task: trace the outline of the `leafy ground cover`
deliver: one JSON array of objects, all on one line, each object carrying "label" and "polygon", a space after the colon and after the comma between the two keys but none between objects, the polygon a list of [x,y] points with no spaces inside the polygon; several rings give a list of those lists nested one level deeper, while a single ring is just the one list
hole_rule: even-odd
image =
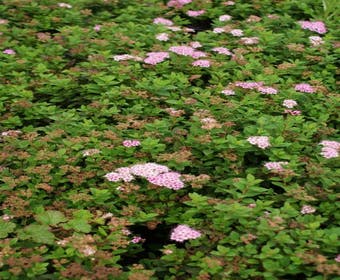
[{"label": "leafy ground cover", "polygon": [[1,0],[0,5],[0,255],[0,279],[126,279],[130,280],[165,279],[186,279],[321,280],[340,279],[338,238],[339,234],[339,208],[337,188],[339,184],[339,142],[337,126],[339,117],[339,98],[336,94],[337,57],[340,45],[337,28],[338,11],[336,1],[254,0],[221,1],[217,0],[69,0],[64,3],[53,0]]}]

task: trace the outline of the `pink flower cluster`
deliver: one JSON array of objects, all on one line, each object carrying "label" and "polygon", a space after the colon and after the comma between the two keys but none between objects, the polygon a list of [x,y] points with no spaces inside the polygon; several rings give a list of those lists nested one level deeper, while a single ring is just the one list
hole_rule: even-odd
[{"label": "pink flower cluster", "polygon": [[201,233],[198,231],[186,225],[179,225],[175,228],[174,228],[171,234],[170,239],[179,242],[183,242],[187,240],[200,238],[199,237],[201,236]]},{"label": "pink flower cluster", "polygon": [[125,140],[122,142],[123,146],[128,147],[133,147],[140,146],[141,144],[141,142],[137,140]]},{"label": "pink flower cluster", "polygon": [[229,89],[225,89],[221,91],[221,93],[227,96],[234,95],[235,95],[235,92],[233,90]]},{"label": "pink flower cluster", "polygon": [[261,92],[263,94],[277,94],[278,91],[274,88],[266,86],[267,87],[261,86],[257,88],[259,92]]},{"label": "pink flower cluster", "polygon": [[180,189],[184,187],[183,181],[181,181],[179,173],[171,171],[168,167],[154,163],[146,163],[144,164],[137,164],[130,167],[124,167],[116,169],[115,172],[108,173],[104,177],[108,180],[114,182],[122,181],[127,182],[134,180],[136,176],[142,177],[146,179],[151,183],[155,185],[165,187],[171,189],[176,190]]},{"label": "pink flower cluster", "polygon": [[322,34],[326,33],[327,31],[325,24],[321,21],[313,21],[315,22],[309,21],[300,21],[298,22],[303,30],[304,29],[305,29]]},{"label": "pink flower cluster", "polygon": [[309,205],[304,205],[300,211],[300,213],[305,214],[310,214],[315,212],[316,210],[315,208]]},{"label": "pink flower cluster", "polygon": [[208,60],[197,60],[193,62],[192,65],[194,66],[206,68],[210,67],[210,61]]},{"label": "pink flower cluster", "polygon": [[205,10],[201,10],[193,11],[195,10],[190,10],[186,12],[187,15],[191,17],[196,17],[201,15],[205,13]]},{"label": "pink flower cluster", "polygon": [[113,56],[113,59],[116,61],[123,61],[128,60],[141,61],[142,59],[140,57],[127,54],[123,54],[121,55],[117,55]]},{"label": "pink flower cluster", "polygon": [[264,149],[272,145],[270,143],[269,141],[269,137],[265,136],[252,136],[247,139],[247,140],[250,144],[255,145],[262,149]]},{"label": "pink flower cluster", "polygon": [[297,102],[295,100],[287,99],[283,101],[283,106],[287,108],[291,108],[290,109],[296,106],[297,106]]},{"label": "pink flower cluster", "polygon": [[244,89],[256,89],[262,86],[263,86],[264,83],[262,82],[237,82],[236,81],[235,86],[240,87]]},{"label": "pink flower cluster", "polygon": [[244,37],[240,39],[241,43],[247,45],[251,45],[258,44],[259,42],[259,38],[257,37]]},{"label": "pink flower cluster", "polygon": [[270,170],[274,171],[279,172],[284,170],[282,165],[287,165],[288,163],[289,162],[285,162],[279,161],[281,162],[268,162],[264,164],[265,167],[269,170]]},{"label": "pink flower cluster", "polygon": [[160,41],[168,41],[169,39],[169,35],[166,33],[161,33],[156,35],[156,39]]},{"label": "pink flower cluster", "polygon": [[100,150],[98,149],[87,149],[89,150],[84,150],[82,153],[82,154],[84,157],[89,156],[96,154],[99,154],[100,152]]},{"label": "pink flower cluster", "polygon": [[297,91],[301,92],[310,93],[314,93],[315,91],[314,87],[313,87],[307,83],[299,83],[301,84],[296,84],[294,89]]},{"label": "pink flower cluster", "polygon": [[146,64],[150,64],[154,65],[162,62],[166,59],[170,57],[168,52],[149,52],[151,53],[147,53],[147,55],[148,57],[144,59],[144,61]]},{"label": "pink flower cluster", "polygon": [[17,53],[12,49],[6,49],[2,52],[5,54],[11,55],[15,55]]},{"label": "pink flower cluster", "polygon": [[101,25],[97,25],[99,24],[95,25],[93,29],[95,30],[93,31],[99,32],[101,29]]},{"label": "pink flower cluster", "polygon": [[339,156],[340,142],[334,141],[325,140],[320,143],[323,147],[321,151],[321,155],[325,158],[334,158]]},{"label": "pink flower cluster", "polygon": [[197,41],[193,41],[195,42],[190,42],[189,44],[191,47],[197,49],[195,48],[199,48],[202,47],[201,43]]},{"label": "pink flower cluster", "polygon": [[168,7],[182,8],[183,6],[192,2],[192,0],[170,0],[167,4]]},{"label": "pink flower cluster", "polygon": [[243,31],[240,29],[234,29],[230,31],[230,34],[236,37],[240,37],[243,36]]},{"label": "pink flower cluster", "polygon": [[213,33],[220,34],[220,33],[224,33],[225,31],[225,29],[220,27],[217,27],[213,29]]},{"label": "pink flower cluster", "polygon": [[218,53],[219,54],[228,55],[232,55],[232,51],[231,53],[230,50],[226,48],[222,47],[215,47],[211,50]]},{"label": "pink flower cluster", "polygon": [[171,26],[173,25],[173,22],[170,20],[160,17],[156,18],[153,21],[154,24],[158,24],[162,25]]},{"label": "pink flower cluster", "polygon": [[176,53],[176,54],[185,56],[189,56],[196,59],[201,57],[205,57],[206,55],[207,54],[201,51],[197,51],[195,48],[188,46],[173,46],[169,48],[170,51]]},{"label": "pink flower cluster", "polygon": [[134,236],[131,241],[131,243],[138,244],[136,243],[141,243],[145,241],[144,239],[138,236]]},{"label": "pink flower cluster", "polygon": [[324,42],[322,38],[318,36],[311,36],[310,35],[309,40],[312,46],[318,46],[324,44]]},{"label": "pink flower cluster", "polygon": [[229,15],[222,15],[219,17],[219,21],[223,22],[228,21],[229,21],[233,18]]}]

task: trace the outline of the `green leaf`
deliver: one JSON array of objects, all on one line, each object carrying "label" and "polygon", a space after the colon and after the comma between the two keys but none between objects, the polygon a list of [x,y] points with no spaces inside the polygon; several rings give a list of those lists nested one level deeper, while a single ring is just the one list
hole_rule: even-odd
[{"label": "green leaf", "polygon": [[7,237],[9,233],[13,232],[14,228],[15,230],[16,225],[14,223],[10,222],[2,221],[4,220],[0,219],[0,238],[5,238]]},{"label": "green leaf", "polygon": [[47,225],[43,225],[31,224],[23,229],[23,230],[19,232],[19,238],[22,239],[32,239],[34,242],[46,244],[53,244],[54,242],[55,236],[48,230],[50,229]]},{"label": "green leaf", "polygon": [[35,216],[35,217],[37,221],[43,224],[49,225],[53,225],[53,226],[63,222],[66,222],[67,220],[65,216],[59,211],[49,210],[47,211]]},{"label": "green leaf", "polygon": [[89,233],[91,230],[91,225],[90,225],[85,221],[87,220],[79,219],[71,219],[67,224],[68,226],[76,231],[85,233]]}]

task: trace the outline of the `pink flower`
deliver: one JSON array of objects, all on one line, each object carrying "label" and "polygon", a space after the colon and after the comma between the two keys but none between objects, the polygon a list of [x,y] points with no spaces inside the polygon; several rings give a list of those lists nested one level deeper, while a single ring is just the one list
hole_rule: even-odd
[{"label": "pink flower", "polygon": [[93,29],[95,30],[93,31],[99,32],[101,29],[101,25],[97,25],[99,24],[95,25]]},{"label": "pink flower", "polygon": [[220,92],[223,94],[229,96],[231,95],[235,95],[235,92],[233,90],[229,89],[225,89]]},{"label": "pink flower", "polygon": [[2,52],[5,54],[11,55],[15,55],[17,53],[12,49],[6,49]]},{"label": "pink flower", "polygon": [[215,47],[211,50],[218,53],[219,54],[228,55],[232,55],[232,54],[229,49],[222,47]]},{"label": "pink flower", "polygon": [[166,33],[161,33],[156,35],[156,39],[160,41],[168,41],[169,39],[169,35]]},{"label": "pink flower", "polygon": [[87,149],[89,150],[84,150],[82,153],[83,156],[86,157],[84,156],[89,156],[100,153],[100,150],[98,149]]},{"label": "pink flower", "polygon": [[62,8],[69,8],[69,9],[73,7],[69,4],[65,3],[58,3],[58,6]]},{"label": "pink flower", "polygon": [[213,33],[220,34],[220,33],[224,33],[225,32],[224,28],[217,27],[213,29]]},{"label": "pink flower", "polygon": [[141,58],[137,56],[133,56],[128,54],[124,54],[122,55],[117,55],[113,56],[113,57],[115,61],[119,61],[132,60],[139,61],[143,60]]},{"label": "pink flower", "polygon": [[301,92],[310,93],[314,93],[315,91],[315,89],[310,85],[306,83],[299,83],[301,84],[296,84],[295,86],[295,90]]},{"label": "pink flower", "polygon": [[165,59],[169,58],[169,53],[167,52],[151,52],[147,54],[148,56],[144,61],[145,63],[154,65],[164,61]]},{"label": "pink flower", "polygon": [[201,43],[196,41],[192,42],[189,43],[189,44],[191,47],[197,49],[195,48],[199,48],[202,47]]},{"label": "pink flower", "polygon": [[0,24],[7,24],[8,22],[8,20],[4,19],[0,19]]},{"label": "pink flower", "polygon": [[294,116],[297,115],[301,115],[301,111],[299,110],[294,110],[286,109],[285,108],[284,113],[289,114]]},{"label": "pink flower", "polygon": [[138,176],[144,177],[145,178],[154,177],[162,173],[165,173],[170,171],[168,167],[154,163],[148,163],[144,164],[139,164],[133,165],[130,169],[131,174]]},{"label": "pink flower", "polygon": [[225,1],[227,2],[223,2],[223,5],[227,6],[231,6],[235,4],[235,2],[233,1]]},{"label": "pink flower", "polygon": [[144,239],[138,236],[134,236],[131,241],[131,243],[138,244],[136,243],[140,243],[144,241]]},{"label": "pink flower", "polygon": [[169,48],[170,51],[175,53],[179,55],[188,56],[192,56],[195,51],[196,51],[193,47],[187,46],[173,46]]},{"label": "pink flower", "polygon": [[170,20],[160,17],[156,18],[153,21],[154,24],[159,24],[168,26],[172,26],[173,24],[174,23]]},{"label": "pink flower", "polygon": [[192,0],[170,0],[167,4],[168,7],[182,8],[183,6],[192,2]]},{"label": "pink flower", "polygon": [[181,28],[177,26],[167,26],[168,29],[172,31],[181,31]]},{"label": "pink flower", "polygon": [[119,168],[115,170],[117,172],[112,172],[105,175],[104,177],[109,181],[113,182],[117,182],[122,180],[125,182],[130,182],[135,179],[134,178],[131,174],[129,168],[126,168],[122,167],[124,168]]},{"label": "pink flower", "polygon": [[321,155],[325,158],[329,159],[330,158],[335,158],[339,156],[340,142],[324,140],[319,144],[323,146],[323,147],[321,150]]},{"label": "pink flower", "polygon": [[270,143],[269,141],[269,137],[265,136],[252,136],[247,139],[247,140],[250,144],[255,145],[262,149],[264,149],[272,145]]},{"label": "pink flower", "polygon": [[271,170],[279,172],[284,170],[282,165],[287,165],[288,163],[289,162],[285,162],[279,161],[281,162],[268,162],[263,165],[269,170]]},{"label": "pink flower", "polygon": [[235,86],[240,87],[244,89],[256,89],[262,86],[263,84],[263,82],[237,82],[236,81]]},{"label": "pink flower", "polygon": [[190,226],[184,225],[179,225],[175,228],[174,228],[171,234],[170,239],[179,242],[181,242],[192,239],[196,239],[200,237],[201,235],[202,234],[198,231],[189,227]]},{"label": "pink flower", "polygon": [[122,146],[129,147],[135,147],[141,145],[141,142],[137,140],[124,140],[122,144],[124,145]]},{"label": "pink flower", "polygon": [[168,255],[173,253],[173,250],[169,249],[164,249],[163,252],[165,255]]},{"label": "pink flower", "polygon": [[219,17],[219,21],[223,22],[228,21],[230,21],[232,17],[229,15],[222,15]]},{"label": "pink flower", "polygon": [[262,93],[263,94],[277,94],[277,90],[271,87],[267,87],[261,86],[259,88],[258,86],[258,91]]},{"label": "pink flower", "polygon": [[205,13],[205,10],[200,10],[196,11],[190,10],[186,12],[187,15],[191,17],[196,17],[201,15]]},{"label": "pink flower", "polygon": [[208,56],[207,55],[205,52],[201,51],[194,51],[191,56],[192,57],[196,59],[199,58]]},{"label": "pink flower", "polygon": [[210,67],[210,61],[208,60],[197,60],[193,62],[192,65],[195,66],[201,67],[205,68]]},{"label": "pink flower", "polygon": [[182,188],[184,187],[184,183],[182,182],[180,178],[180,174],[176,172],[166,172],[168,173],[163,173],[156,176],[147,178],[148,181],[153,184],[159,186],[165,187],[169,189],[177,190]]},{"label": "pink flower", "polygon": [[314,21],[316,22],[308,21],[300,21],[298,22],[303,30],[304,29],[305,29],[322,34],[326,33],[327,31],[325,24],[321,21]]},{"label": "pink flower", "polygon": [[316,209],[309,205],[304,205],[300,211],[300,213],[305,214],[310,214],[315,212],[316,210]]},{"label": "pink flower", "polygon": [[338,254],[334,260],[337,262],[340,262],[340,254]]},{"label": "pink flower", "polygon": [[295,100],[287,99],[283,101],[283,106],[287,108],[294,108],[292,107],[297,106],[297,102]]},{"label": "pink flower", "polygon": [[244,38],[240,38],[242,39],[240,40],[242,44],[249,45],[258,44],[259,42],[259,38],[257,37],[242,37]]},{"label": "pink flower", "polygon": [[322,38],[318,36],[311,36],[310,35],[309,40],[312,46],[318,46],[324,44],[324,42]]},{"label": "pink flower", "polygon": [[240,29],[234,29],[230,31],[230,35],[231,34],[236,37],[240,37],[243,36],[243,31]]}]

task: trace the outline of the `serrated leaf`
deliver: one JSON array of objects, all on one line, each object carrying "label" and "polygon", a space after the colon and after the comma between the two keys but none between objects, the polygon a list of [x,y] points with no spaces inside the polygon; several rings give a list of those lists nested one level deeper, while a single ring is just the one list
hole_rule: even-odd
[{"label": "serrated leaf", "polygon": [[91,231],[91,225],[90,225],[85,221],[87,220],[77,219],[73,219],[68,222],[68,226],[69,226],[74,230],[79,232],[88,233]]},{"label": "serrated leaf", "polygon": [[3,221],[1,218],[0,223],[0,238],[5,238],[7,237],[9,233],[13,232],[16,226],[14,223],[10,222]]},{"label": "serrated leaf", "polygon": [[36,242],[38,243],[49,244],[53,244],[55,238],[54,234],[49,231],[50,228],[46,225],[42,225],[32,224],[23,229],[23,230],[19,232],[19,238],[22,239],[31,239]]},{"label": "serrated leaf", "polygon": [[42,213],[35,216],[36,220],[41,223],[43,224],[50,225],[56,225],[63,222],[66,222],[67,220],[63,213],[59,212],[61,211],[48,210],[48,211]]}]

